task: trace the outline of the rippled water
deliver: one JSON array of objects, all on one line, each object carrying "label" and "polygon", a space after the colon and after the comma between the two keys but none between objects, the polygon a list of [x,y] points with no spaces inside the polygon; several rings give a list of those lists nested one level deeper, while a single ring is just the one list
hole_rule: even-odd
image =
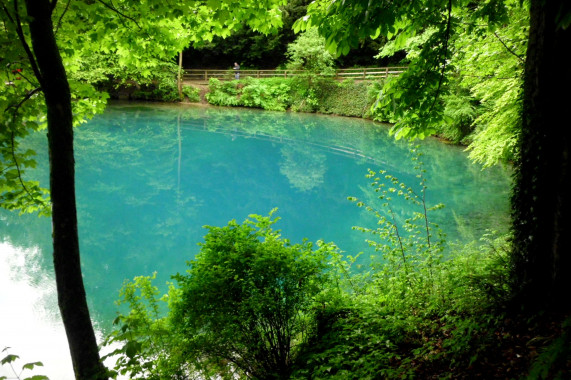
[{"label": "rippled water", "polygon": [[[364,235],[351,229],[353,225],[374,226],[374,218],[347,200],[348,195],[371,201],[374,197],[366,177],[367,169],[386,170],[417,190],[420,185],[409,152],[409,145],[389,137],[385,126],[363,120],[310,114],[278,113],[250,110],[138,104],[114,104],[103,114],[76,130],[76,157],[79,224],[83,268],[89,302],[98,332],[107,330],[116,312],[115,301],[122,282],[137,275],[149,275],[157,271],[158,284],[164,284],[172,274],[185,270],[185,262],[197,254],[205,225],[225,225],[231,218],[241,221],[252,213],[265,215],[276,206],[281,220],[276,227],[294,243],[303,239],[333,241],[344,251],[352,255],[365,250],[364,261],[369,251]],[[43,372],[55,379],[72,378],[64,333],[57,309],[50,248],[51,226],[49,219],[0,211],[0,286],[4,289],[0,298],[0,346],[10,346],[31,361],[42,360],[46,366]],[[504,230],[508,219],[509,172],[501,168],[486,170],[470,163],[461,148],[445,145],[435,140],[421,142],[428,186],[427,203],[431,205],[443,202],[447,207],[432,216],[452,240],[468,241],[478,238],[488,228]],[[38,152],[39,167],[32,175],[47,184],[47,158],[45,136],[35,135],[26,144]],[[395,209],[403,219],[410,212],[406,203],[396,200]]]}]

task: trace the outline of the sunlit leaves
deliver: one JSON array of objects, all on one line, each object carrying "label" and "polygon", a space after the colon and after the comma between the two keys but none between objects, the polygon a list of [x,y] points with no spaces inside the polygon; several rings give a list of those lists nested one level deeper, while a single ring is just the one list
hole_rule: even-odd
[{"label": "sunlit leaves", "polygon": [[310,28],[305,31],[292,43],[288,45],[287,54],[289,60],[287,67],[294,70],[306,70],[313,73],[320,73],[325,74],[333,72],[333,58],[329,52],[325,48],[325,38],[319,35],[316,28]]},{"label": "sunlit leaves", "polygon": [[[421,138],[451,128],[476,128],[470,148],[471,158],[488,166],[502,159],[509,159],[513,156],[518,122],[518,98],[526,46],[528,18],[525,3],[511,0],[492,0],[474,3],[462,0],[429,0],[410,2],[394,2],[358,0],[333,1],[317,0],[308,7],[308,15],[296,22],[295,29],[299,31],[316,26],[326,39],[326,47],[337,54],[346,54],[364,39],[384,36],[390,40],[380,53],[387,57],[404,50],[409,68],[405,73],[387,83],[379,94],[373,112],[377,119],[395,123],[392,131],[397,138]],[[468,92],[472,99],[453,105],[456,93],[464,96]],[[478,102],[482,103],[478,109],[470,108]]]},{"label": "sunlit leaves", "polygon": [[[268,32],[282,25],[279,6],[284,5],[286,0],[270,0],[246,2],[234,0],[187,1],[171,3],[155,0],[135,2],[125,0],[113,1],[80,1],[54,2],[53,20],[59,51],[65,65],[72,93],[74,125],[82,124],[105,107],[107,96],[97,91],[92,85],[109,80],[121,82],[127,79],[147,83],[161,75],[174,76],[170,62],[175,55],[191,44],[209,40],[216,36],[225,37],[244,22],[257,31]],[[39,129],[45,125],[45,107],[40,90],[40,83],[33,70],[33,59],[25,49],[30,41],[23,3],[2,1],[0,16],[3,25],[0,31],[0,46],[2,50],[0,73],[0,199],[2,207],[27,211],[41,209],[48,213],[49,205],[45,192],[37,183],[24,178],[26,167],[34,167],[29,152],[24,156],[18,151],[20,140],[31,130]]]}]

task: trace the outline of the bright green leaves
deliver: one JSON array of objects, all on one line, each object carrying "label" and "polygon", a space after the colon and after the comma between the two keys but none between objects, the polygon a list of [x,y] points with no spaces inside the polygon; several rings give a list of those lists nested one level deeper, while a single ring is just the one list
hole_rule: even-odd
[{"label": "bright green leaves", "polygon": [[[272,228],[277,219],[271,214],[267,217],[252,215],[240,225],[233,220],[223,227],[209,227],[199,254],[189,263],[190,267],[186,275],[176,276],[181,288],[181,298],[173,307],[173,321],[176,330],[184,336],[180,350],[196,356],[195,361],[211,366],[222,361],[233,363],[241,373],[258,378],[269,378],[272,373],[286,374],[290,371],[294,353],[291,346],[304,341],[310,328],[308,324],[314,297],[319,294],[327,280],[327,274],[323,272],[335,247],[319,242],[316,248],[309,242],[293,245]],[[222,367],[220,371],[231,372],[230,367]]]},{"label": "bright green leaves", "polygon": [[517,2],[508,0],[506,9],[509,22],[496,27],[492,30],[474,27],[471,33],[460,34],[457,44],[457,62],[459,83],[461,87],[468,89],[473,98],[479,102],[478,113],[473,122],[475,129],[469,149],[471,158],[485,166],[490,166],[500,161],[513,160],[516,147],[516,138],[519,128],[521,106],[520,101],[526,50],[529,19],[528,10]]},{"label": "bright green leaves", "polygon": [[[27,170],[36,167],[35,152],[31,149],[20,149],[21,140],[31,132],[41,129],[45,121],[42,107],[41,94],[25,79],[18,80],[16,75],[14,85],[5,85],[4,91],[0,92],[0,207],[11,210],[18,210],[22,212],[38,212],[42,215],[50,215],[50,204],[47,190],[41,188],[38,182],[27,177]],[[13,70],[24,79],[29,69],[24,65],[20,72],[11,65],[6,69],[0,70],[0,75],[9,78]]]},{"label": "bright green leaves", "polygon": [[[411,2],[386,2],[362,0],[329,1],[318,0],[308,6],[308,14],[294,25],[296,32],[316,27],[325,38],[327,48],[336,54],[346,54],[366,38],[386,37],[389,41],[381,51],[381,56],[391,56],[404,50],[409,69],[398,77],[387,82],[379,95],[373,112],[376,119],[396,123],[392,131],[397,138],[422,138],[434,133],[448,134],[461,140],[474,130],[471,147],[471,158],[488,166],[502,159],[510,159],[514,153],[518,121],[518,102],[529,21],[525,3],[511,0],[490,0],[472,4],[464,0],[427,0]],[[479,103],[481,107],[472,108]],[[459,100],[457,95],[465,98]]]},{"label": "bright green leaves", "polygon": [[130,312],[126,315],[121,314],[114,320],[115,330],[104,340],[104,346],[115,348],[102,359],[112,358],[116,360],[115,370],[122,375],[129,375],[130,379],[147,378],[171,378],[172,374],[169,366],[165,364],[168,360],[168,349],[172,343],[168,324],[164,315],[166,304],[176,297],[176,291],[171,287],[169,294],[159,297],[159,289],[151,283],[156,277],[156,272],[151,276],[138,276],[132,281],[125,281],[120,292],[121,299],[117,305],[127,304]]},{"label": "bright green leaves", "polygon": [[309,28],[299,35],[296,40],[288,45],[287,54],[289,61],[287,64],[288,69],[297,70],[305,70],[311,73],[330,74],[334,73],[333,67],[334,63],[333,58],[329,52],[325,48],[326,42],[324,38],[318,34],[317,28]]}]

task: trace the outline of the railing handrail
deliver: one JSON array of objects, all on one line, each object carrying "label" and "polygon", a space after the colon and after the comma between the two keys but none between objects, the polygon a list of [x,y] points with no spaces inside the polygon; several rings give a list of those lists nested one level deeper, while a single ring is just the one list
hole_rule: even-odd
[{"label": "railing handrail", "polygon": [[[389,76],[398,75],[408,68],[405,66],[392,66],[388,67],[360,68],[337,69],[330,75],[323,75],[337,79],[345,79],[349,78],[360,79],[368,79],[385,78]],[[185,79],[194,79],[207,81],[211,78],[224,79],[233,79],[236,72],[232,69],[184,69],[184,75]],[[302,74],[305,70],[271,69],[240,69],[240,78],[251,77],[261,78],[266,77],[290,77]]]}]

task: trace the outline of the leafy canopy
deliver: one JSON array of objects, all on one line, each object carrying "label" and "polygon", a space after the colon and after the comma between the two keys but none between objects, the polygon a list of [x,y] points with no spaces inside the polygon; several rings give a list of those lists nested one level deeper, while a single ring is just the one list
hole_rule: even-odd
[{"label": "leafy canopy", "polygon": [[[165,68],[175,55],[190,44],[210,40],[215,36],[227,36],[244,21],[254,30],[266,33],[282,25],[280,6],[285,4],[285,0],[244,1],[228,0],[184,1],[171,3],[155,0],[136,2],[121,0],[112,2],[79,0],[66,2],[54,2],[53,21],[59,52],[62,57],[71,89],[74,123],[77,126],[104,109],[108,95],[96,91],[95,84],[109,78],[119,79],[150,80]],[[44,214],[51,212],[47,191],[26,175],[26,170],[35,166],[34,151],[21,146],[22,139],[31,132],[45,128],[45,107],[38,79],[39,74],[32,51],[24,2],[0,0],[0,48],[2,52],[0,59],[0,206],[9,209],[19,209],[25,212],[39,211]]]},{"label": "leafy canopy", "polygon": [[515,150],[521,82],[529,21],[525,3],[513,0],[489,0],[475,3],[465,0],[426,0],[410,2],[371,2],[363,0],[334,1],[318,0],[309,5],[307,15],[294,24],[297,32],[316,27],[325,38],[327,48],[336,55],[348,54],[350,49],[358,47],[364,39],[384,37],[390,42],[381,50],[380,56],[387,57],[405,50],[408,70],[397,78],[388,81],[379,93],[374,112],[377,119],[395,122],[392,132],[399,138],[425,137],[451,128],[465,129],[458,138],[462,138],[473,130],[471,158],[488,166],[502,159],[512,159]]}]

